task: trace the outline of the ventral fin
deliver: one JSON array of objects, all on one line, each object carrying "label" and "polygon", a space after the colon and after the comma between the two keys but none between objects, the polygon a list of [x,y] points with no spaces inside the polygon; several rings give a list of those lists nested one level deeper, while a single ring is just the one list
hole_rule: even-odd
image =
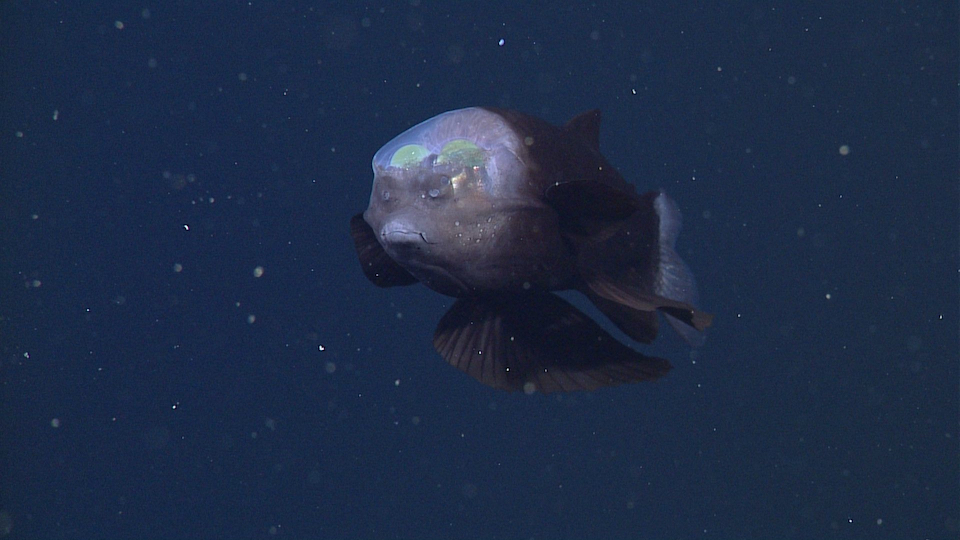
[{"label": "ventral fin", "polygon": [[441,320],[434,335],[434,346],[446,361],[488,386],[510,391],[541,392],[547,393],[585,390],[659,378],[672,368],[667,360],[642,355],[613,338],[590,318],[562,299],[550,293],[537,292],[505,298],[464,298],[457,300]]},{"label": "ventral fin", "polygon": [[357,214],[350,219],[351,234],[362,269],[367,278],[376,285],[382,287],[403,286],[416,283],[417,279],[398,264],[386,253],[378,241],[374,232],[364,219],[362,214]]}]

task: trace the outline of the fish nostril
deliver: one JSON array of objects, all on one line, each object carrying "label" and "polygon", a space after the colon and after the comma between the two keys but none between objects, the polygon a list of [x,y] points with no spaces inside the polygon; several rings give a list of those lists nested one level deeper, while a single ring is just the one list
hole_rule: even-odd
[{"label": "fish nostril", "polygon": [[434,188],[434,189],[429,190],[428,195],[432,198],[437,198],[440,194],[440,193],[439,189]]}]

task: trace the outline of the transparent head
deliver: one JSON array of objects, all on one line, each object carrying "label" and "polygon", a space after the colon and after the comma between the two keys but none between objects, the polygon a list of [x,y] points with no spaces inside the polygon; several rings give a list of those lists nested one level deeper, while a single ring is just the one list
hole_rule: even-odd
[{"label": "transparent head", "polygon": [[398,178],[413,178],[412,171],[441,174],[449,179],[454,189],[477,189],[494,196],[509,195],[509,190],[514,189],[523,177],[524,169],[521,160],[521,140],[498,114],[480,108],[468,108],[442,113],[405,131],[383,146],[374,156],[372,165],[375,175],[389,174]]}]

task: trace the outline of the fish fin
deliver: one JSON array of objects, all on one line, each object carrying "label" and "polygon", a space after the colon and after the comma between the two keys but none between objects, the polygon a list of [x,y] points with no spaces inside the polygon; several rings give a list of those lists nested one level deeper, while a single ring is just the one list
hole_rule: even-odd
[{"label": "fish fin", "polygon": [[647,312],[658,311],[666,315],[669,321],[675,321],[699,331],[703,331],[712,324],[713,315],[709,313],[698,310],[695,306],[658,295],[641,292],[613,281],[608,280],[605,276],[594,276],[594,278],[588,281],[589,292],[605,299],[633,309]]},{"label": "fish fin", "polygon": [[446,361],[488,386],[510,391],[541,392],[592,390],[596,388],[659,378],[672,368],[667,360],[642,355],[613,338],[590,318],[562,299],[550,293],[537,292],[508,297],[458,299],[440,321],[434,336],[434,347]]},{"label": "fish fin", "polygon": [[567,122],[564,127],[565,130],[578,136],[594,151],[599,152],[599,138],[601,119],[601,113],[599,109],[593,109],[579,114]]},{"label": "fish fin", "polygon": [[595,306],[622,331],[635,341],[642,343],[652,343],[658,335],[659,325],[659,318],[654,310],[639,310],[619,302],[613,301],[599,295],[587,286],[583,292]]},{"label": "fish fin", "polygon": [[[675,246],[682,224],[682,218],[676,203],[664,193],[659,192],[652,203],[659,218],[658,267],[655,288],[657,295],[693,306],[699,301],[698,293],[693,273],[675,250]],[[712,323],[713,315],[695,310],[681,310],[679,314],[664,309],[665,317],[670,325],[691,345],[698,346],[703,344],[705,337],[701,332]]]},{"label": "fish fin", "polygon": [[613,234],[622,226],[623,222],[637,211],[636,201],[630,196],[622,191],[611,186],[595,180],[559,182],[548,187],[544,194],[546,201],[559,214],[561,231],[566,235],[580,238],[589,237],[594,241],[606,239]]},{"label": "fish fin", "polygon": [[[660,311],[687,342],[693,345],[703,344],[703,336],[699,333],[711,324],[713,315],[698,310],[694,305],[697,300],[696,286],[692,273],[673,248],[680,229],[680,214],[672,200],[661,192],[649,192],[640,197],[642,208],[633,215],[612,235],[581,244],[578,256],[578,266],[586,287],[583,292],[593,299],[598,297],[628,308],[645,312]],[[631,332],[630,320],[624,325],[624,314],[601,303],[594,303],[616,324],[630,336]]]},{"label": "fish fin", "polygon": [[357,214],[351,218],[350,225],[352,238],[363,272],[369,280],[378,286],[382,287],[403,286],[415,283],[419,281],[392,259],[384,250],[378,241],[374,232],[364,219],[362,214]]}]

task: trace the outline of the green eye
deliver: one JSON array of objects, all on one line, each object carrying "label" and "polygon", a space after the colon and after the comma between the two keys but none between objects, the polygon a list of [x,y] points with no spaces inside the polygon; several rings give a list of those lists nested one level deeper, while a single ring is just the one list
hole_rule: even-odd
[{"label": "green eye", "polygon": [[390,161],[390,166],[395,167],[409,167],[419,163],[430,154],[427,148],[421,145],[409,144],[398,149],[393,155]]},{"label": "green eye", "polygon": [[449,142],[443,147],[436,163],[444,163],[448,162],[457,163],[467,167],[478,167],[483,165],[485,155],[484,151],[472,142],[462,139],[458,139]]}]

